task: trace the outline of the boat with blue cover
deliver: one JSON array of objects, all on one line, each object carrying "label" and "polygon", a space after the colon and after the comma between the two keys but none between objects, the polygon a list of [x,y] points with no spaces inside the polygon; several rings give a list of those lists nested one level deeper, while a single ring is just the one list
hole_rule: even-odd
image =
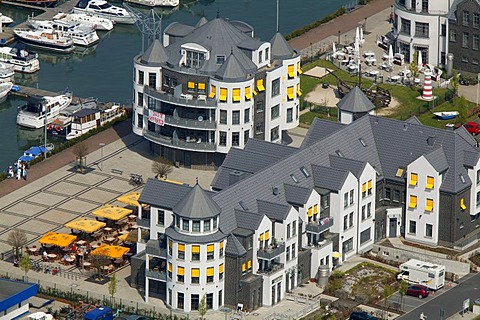
[{"label": "boat with blue cover", "polygon": [[50,143],[42,146],[33,146],[24,152],[24,153],[18,160],[22,161],[23,162],[29,162],[43,155],[47,152],[49,152],[53,150],[54,149],[54,145]]}]

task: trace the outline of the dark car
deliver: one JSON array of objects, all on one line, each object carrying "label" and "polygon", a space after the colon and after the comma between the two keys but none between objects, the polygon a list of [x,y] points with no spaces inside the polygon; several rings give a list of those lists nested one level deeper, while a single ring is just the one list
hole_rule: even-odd
[{"label": "dark car", "polygon": [[410,285],[407,290],[406,295],[415,296],[421,299],[429,296],[429,290],[426,286],[420,285]]},{"label": "dark car", "polygon": [[461,77],[459,79],[459,83],[460,85],[469,86],[470,84],[469,80],[465,78]]},{"label": "dark car", "polygon": [[374,316],[367,312],[363,311],[358,311],[350,314],[349,320],[378,320],[378,318]]},{"label": "dark car", "polygon": [[480,124],[479,124],[475,122],[468,122],[464,124],[465,129],[470,133],[473,135],[478,135],[480,132]]}]

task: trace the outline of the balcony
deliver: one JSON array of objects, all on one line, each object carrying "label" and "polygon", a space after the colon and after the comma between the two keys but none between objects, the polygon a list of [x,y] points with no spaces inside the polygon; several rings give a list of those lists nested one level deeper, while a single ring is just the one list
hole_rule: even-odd
[{"label": "balcony", "polygon": [[[146,254],[152,255],[163,258],[167,258],[167,253],[165,248],[149,246],[147,242],[146,250]],[[148,240],[151,241],[153,240]]]},{"label": "balcony", "polygon": [[448,14],[448,12],[443,10],[433,10],[431,9],[429,10],[425,8],[421,8],[420,12],[417,12],[417,8],[407,8],[405,4],[407,0],[395,0],[395,7],[400,10],[403,11],[407,12],[416,13],[424,15],[444,15]]},{"label": "balcony", "polygon": [[333,217],[328,217],[324,218],[319,220],[321,221],[315,221],[311,222],[306,225],[306,231],[309,232],[318,234],[323,232],[327,230],[332,226],[333,226]]},{"label": "balcony", "polygon": [[150,219],[144,219],[146,218],[138,219],[138,217],[136,222],[139,227],[150,228]]},{"label": "balcony", "polygon": [[165,136],[155,132],[149,130],[143,129],[143,136],[147,139],[165,146],[169,146],[181,149],[194,151],[207,152],[216,152],[216,145],[215,143],[199,141],[195,140],[196,141],[189,141],[177,138],[174,138],[169,136]]},{"label": "balcony", "polygon": [[144,86],[144,94],[148,95],[162,101],[168,102],[176,105],[180,105],[188,107],[193,107],[208,108],[212,109],[216,108],[217,104],[216,100],[206,98],[206,95],[198,95],[202,98],[196,98],[191,95],[182,95],[178,97],[174,95],[161,91],[158,91],[147,86]]},{"label": "balcony", "polygon": [[266,248],[259,249],[257,252],[257,257],[260,259],[271,260],[285,252],[285,243],[281,243],[274,247],[270,246]]},{"label": "balcony", "polygon": [[313,249],[317,249],[318,250],[323,248],[331,244],[332,242],[332,240],[330,239],[324,239],[326,240],[319,241],[315,243],[309,243],[307,246],[307,248]]},{"label": "balcony", "polygon": [[257,274],[266,275],[271,275],[279,271],[284,269],[284,264],[282,263],[276,263],[278,264],[273,264],[268,267],[270,268],[264,269],[259,269],[257,273]]},{"label": "balcony", "polygon": [[[179,127],[191,129],[196,130],[215,130],[217,126],[215,121],[208,120],[204,120],[192,119],[169,115],[165,115],[165,124],[169,125],[173,127]],[[148,115],[151,110],[145,107],[143,113],[144,115]]]},{"label": "balcony", "polygon": [[145,273],[146,277],[157,280],[161,281],[166,282],[167,278],[167,276],[166,272],[153,270],[146,270]]}]

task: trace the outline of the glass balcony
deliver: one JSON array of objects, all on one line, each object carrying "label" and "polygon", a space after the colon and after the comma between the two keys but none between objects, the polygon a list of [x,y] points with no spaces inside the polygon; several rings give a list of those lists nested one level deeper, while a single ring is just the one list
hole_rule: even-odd
[{"label": "glass balcony", "polygon": [[144,86],[144,94],[148,95],[157,99],[163,101],[169,102],[176,105],[180,105],[190,107],[197,107],[214,109],[217,105],[217,101],[213,99],[209,99],[206,95],[199,95],[196,97],[192,95],[188,94],[183,94],[178,97],[174,95],[161,91],[158,91],[147,86]]},{"label": "glass balcony", "polygon": [[271,275],[279,271],[284,269],[284,264],[282,263],[277,263],[269,265],[269,267],[264,269],[259,269],[257,273],[259,274],[266,275]]},{"label": "glass balcony", "polygon": [[144,219],[146,218],[138,219],[137,217],[137,222],[136,220],[137,225],[141,227],[148,228],[150,227],[150,219]]},{"label": "glass balcony", "polygon": [[318,234],[323,232],[327,230],[332,226],[333,226],[333,217],[328,217],[320,219],[317,223],[317,221],[313,221],[307,224],[306,227],[306,231],[309,232]]},{"label": "glass balcony", "polygon": [[270,245],[266,248],[262,248],[257,251],[257,257],[260,259],[271,260],[285,252],[285,245],[284,243],[280,243],[275,246],[275,247]]},{"label": "glass balcony", "polygon": [[200,141],[202,140],[194,140],[192,139],[189,141],[178,138],[174,138],[169,136],[165,136],[155,132],[149,130],[143,129],[143,136],[149,140],[158,143],[162,145],[174,147],[181,149],[196,151],[211,152],[216,152],[216,145],[215,143]]},{"label": "glass balcony", "polygon": [[145,273],[146,277],[161,281],[166,282],[167,278],[166,272],[162,271],[152,270],[146,270]]}]

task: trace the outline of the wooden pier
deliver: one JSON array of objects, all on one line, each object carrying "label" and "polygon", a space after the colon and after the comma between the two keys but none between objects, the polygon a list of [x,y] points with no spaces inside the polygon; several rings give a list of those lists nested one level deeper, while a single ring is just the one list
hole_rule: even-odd
[{"label": "wooden pier", "polygon": [[[44,11],[35,17],[36,19],[43,20],[50,20],[58,13],[62,12],[66,13],[71,11],[76,4],[77,4],[78,0],[69,0],[56,7],[51,8],[47,8],[43,7],[30,5],[28,4],[11,1],[6,1],[2,0],[0,6],[5,5],[20,7],[35,10]],[[14,27],[3,27],[3,32],[0,33],[0,44],[3,45],[9,44],[16,40],[13,31],[14,28],[28,28],[28,21],[23,22],[18,24]]]},{"label": "wooden pier", "polygon": [[[26,86],[20,86],[21,90],[16,92],[12,91],[11,90],[10,95],[23,99],[28,99],[29,97],[36,96],[48,96],[50,97],[57,96],[63,93],[64,92],[54,92]],[[82,101],[80,100],[85,100],[87,99],[77,97],[73,96],[75,97],[72,97],[72,104],[78,104]]]}]

